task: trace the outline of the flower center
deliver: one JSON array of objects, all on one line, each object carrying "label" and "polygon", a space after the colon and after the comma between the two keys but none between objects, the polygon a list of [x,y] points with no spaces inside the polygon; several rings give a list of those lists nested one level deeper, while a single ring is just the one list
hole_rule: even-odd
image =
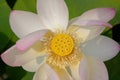
[{"label": "flower center", "polygon": [[69,55],[72,51],[74,47],[74,43],[72,37],[70,35],[66,34],[58,34],[52,38],[50,46],[52,51],[56,54],[60,56],[64,56]]}]

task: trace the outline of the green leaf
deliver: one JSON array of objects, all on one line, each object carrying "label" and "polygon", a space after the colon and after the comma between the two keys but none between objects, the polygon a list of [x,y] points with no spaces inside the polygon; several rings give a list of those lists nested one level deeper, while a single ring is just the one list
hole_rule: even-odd
[{"label": "green leaf", "polygon": [[20,67],[13,67],[15,68],[7,66],[6,67],[6,73],[8,77],[8,80],[21,80],[21,78],[25,76],[26,72],[27,71],[25,71]]},{"label": "green leaf", "polygon": [[10,30],[9,19],[9,15],[11,10],[7,4],[5,0],[0,0],[0,52],[5,51],[3,50],[8,43],[9,41],[12,37],[14,35],[11,29]]},{"label": "green leaf", "polygon": [[[14,36],[15,38],[15,36],[10,27],[9,22],[9,15],[11,10],[8,5],[7,6],[6,0],[0,0],[0,54],[10,47],[12,44],[13,46],[13,42],[14,40],[15,42],[16,38],[13,39]],[[0,70],[0,74],[2,71],[2,74],[0,76],[3,74],[5,74],[7,79],[8,76],[9,80],[20,80],[19,78],[22,76],[25,71],[24,71],[19,68],[11,68],[7,66],[4,64],[3,63],[1,59],[0,60],[0,67],[1,65]],[[11,41],[12,39],[13,41]],[[16,79],[15,78],[16,76]]]},{"label": "green leaf", "polygon": [[[120,11],[120,0],[98,0],[100,1],[96,0],[65,0],[68,6],[70,17],[70,19],[75,17],[78,16],[79,16],[84,12],[90,9],[97,8],[102,7],[100,8],[107,7],[111,8],[111,7],[116,9],[117,13],[115,18],[111,21],[112,24],[116,24],[120,22],[120,15],[119,17]],[[16,5],[15,3],[14,9],[21,10],[29,11],[34,12],[36,12],[36,0],[29,0],[31,1],[27,0],[17,0]]]},{"label": "green leaf", "polygon": [[0,16],[1,14],[0,19],[0,32],[1,32],[8,36],[8,37],[11,36],[11,30],[9,24],[9,14],[11,10],[6,3],[5,0],[1,0],[0,3]]},{"label": "green leaf", "polygon": [[27,74],[21,79],[24,80],[32,80],[34,75],[34,73],[27,72]]},{"label": "green leaf", "polygon": [[72,18],[80,15],[84,12],[90,9],[97,8],[101,8],[106,7],[111,8],[115,8],[117,12],[115,13],[117,13],[115,18],[113,19],[111,23],[114,24],[119,23],[120,21],[120,15],[119,17],[120,13],[120,0],[65,0],[67,4],[69,9],[70,19]]},{"label": "green leaf", "polygon": [[108,70],[109,76],[109,80],[120,80],[120,67],[119,69],[120,65],[120,52],[117,56],[110,60],[105,62],[106,66]]},{"label": "green leaf", "polygon": [[27,11],[36,12],[36,0],[17,0],[17,1],[14,7],[15,10],[23,10]]}]

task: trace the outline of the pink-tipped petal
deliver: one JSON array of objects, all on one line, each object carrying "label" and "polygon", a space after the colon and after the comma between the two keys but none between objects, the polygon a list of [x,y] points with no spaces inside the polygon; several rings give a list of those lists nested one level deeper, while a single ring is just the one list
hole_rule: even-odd
[{"label": "pink-tipped petal", "polygon": [[15,11],[15,10],[11,12],[10,17],[10,24],[12,29],[19,38],[21,38],[29,34],[30,33],[31,33],[38,30],[45,29],[45,28],[41,23],[41,22],[36,14],[32,13],[33,12],[19,11]]},{"label": "pink-tipped petal", "polygon": [[78,21],[85,20],[97,20],[101,21],[106,22],[110,21],[112,18],[113,20],[113,18],[115,15],[115,9],[113,8],[98,8],[90,10],[89,10],[83,13],[78,19]]},{"label": "pink-tipped petal", "polygon": [[17,41],[16,46],[19,50],[23,51],[28,49],[29,48],[35,43],[38,41],[43,39],[44,37],[45,39],[45,34],[49,31],[47,30],[41,30],[34,32],[28,35],[23,38],[21,38],[21,39]]},{"label": "pink-tipped petal", "polygon": [[103,36],[97,36],[97,37],[93,39],[88,41],[81,45],[81,48],[84,54],[88,55],[92,55],[97,57],[104,61],[108,60],[116,56],[120,49],[119,48],[119,44],[115,41],[107,37]]},{"label": "pink-tipped petal", "polygon": [[79,66],[79,71],[80,79],[78,80],[108,80],[108,73],[106,67],[103,62],[98,59],[94,57],[90,57],[87,56],[83,57],[83,58]]},{"label": "pink-tipped petal", "polygon": [[88,20],[82,21],[72,20],[71,22],[70,20],[69,27],[74,26],[78,26],[79,28],[74,32],[72,33],[78,33],[77,36],[79,36],[83,41],[83,42],[87,40],[89,40],[101,34],[105,28],[105,27],[109,27],[112,28],[112,25],[106,22],[95,20]]},{"label": "pink-tipped petal", "polygon": [[63,29],[62,30],[66,29],[66,28],[68,24],[68,18],[69,20],[68,16],[69,18],[68,11],[68,10],[64,0],[37,0],[37,11],[40,18],[43,24],[48,28],[54,31],[54,30],[58,29],[56,30],[61,29],[59,30]]},{"label": "pink-tipped petal", "polygon": [[[85,20],[81,21],[73,21],[75,22],[72,21],[68,24],[70,25],[74,25],[81,26],[91,26],[89,27],[95,26],[104,27],[108,27],[112,28],[112,25],[106,22],[101,21],[97,20]],[[73,24],[73,23],[74,23],[75,24]]]},{"label": "pink-tipped petal", "polygon": [[30,61],[27,63],[23,65],[22,64],[23,69],[25,69],[27,71],[31,72],[35,72],[39,69],[42,64],[44,64],[46,59],[45,60],[45,56],[40,56],[42,57],[39,57],[35,59],[34,59],[31,61]]},{"label": "pink-tipped petal", "polygon": [[41,53],[32,48],[30,48],[30,49],[25,51],[21,51],[16,48],[16,45],[15,45],[9,49],[2,54],[1,57],[3,61],[7,64],[11,66],[20,66],[27,63],[32,60],[40,56],[43,56],[44,54],[45,53]]}]

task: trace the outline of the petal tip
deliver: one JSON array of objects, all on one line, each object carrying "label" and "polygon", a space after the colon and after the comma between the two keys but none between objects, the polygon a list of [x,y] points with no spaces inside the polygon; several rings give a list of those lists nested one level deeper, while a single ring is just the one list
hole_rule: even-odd
[{"label": "petal tip", "polygon": [[111,11],[110,12],[115,14],[116,11],[115,8],[111,7],[112,8],[100,8],[98,9],[102,9],[107,11]]},{"label": "petal tip", "polygon": [[116,12],[116,9],[112,7],[113,8],[100,8],[106,11],[109,11],[107,12],[111,14],[111,19],[115,16]]},{"label": "petal tip", "polygon": [[107,8],[105,9],[109,11],[110,14],[111,12],[111,19],[114,18],[114,17],[116,13],[116,12],[115,8]]},{"label": "petal tip", "polygon": [[119,44],[118,49],[120,52],[120,46]]},{"label": "petal tip", "polygon": [[113,28],[113,26],[112,25],[108,23],[109,24],[107,24],[109,28]]},{"label": "petal tip", "polygon": [[16,47],[17,46],[12,46],[14,47],[11,47],[0,55],[0,56],[4,63],[8,65],[13,67],[17,66],[21,66],[19,64],[14,62],[12,59],[12,58],[9,54],[13,53],[9,51],[13,50],[12,49]]},{"label": "petal tip", "polygon": [[112,11],[111,12],[115,13],[116,11],[116,9],[114,8],[108,8]]},{"label": "petal tip", "polygon": [[115,15],[116,11],[116,9],[114,8],[110,8],[112,14]]},{"label": "petal tip", "polygon": [[3,52],[0,56],[3,61],[5,61],[5,60]]},{"label": "petal tip", "polygon": [[[15,18],[15,15],[19,12],[16,10],[12,10],[9,17],[10,23],[10,25],[12,20],[13,22]],[[11,26],[12,26],[13,25],[11,25]]]},{"label": "petal tip", "polygon": [[13,64],[9,64],[9,62],[6,58],[6,54],[5,56],[6,52],[5,52],[0,55],[0,56],[3,62],[8,65],[11,66],[15,66]]},{"label": "petal tip", "polygon": [[120,49],[120,45],[116,42],[116,46],[115,51],[116,49],[116,54],[119,53]]},{"label": "petal tip", "polygon": [[10,14],[11,15],[13,15],[17,13],[19,11],[15,10],[12,10]]}]

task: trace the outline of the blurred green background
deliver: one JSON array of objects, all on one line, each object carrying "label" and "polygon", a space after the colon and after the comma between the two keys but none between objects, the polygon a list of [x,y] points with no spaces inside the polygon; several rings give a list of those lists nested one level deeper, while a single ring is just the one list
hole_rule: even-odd
[{"label": "blurred green background", "polygon": [[[16,10],[22,10],[34,12],[36,13],[36,0],[0,0],[0,55],[3,52],[15,43],[18,39],[12,31],[11,31],[9,23],[9,15],[11,11],[15,9]],[[74,17],[78,16],[84,12],[84,11],[95,8],[102,7],[112,7],[116,9],[116,14],[115,18],[111,21],[110,22],[114,27],[111,29],[105,29],[105,30],[102,34],[114,39],[115,40],[119,43],[120,43],[120,0],[65,0],[68,6],[70,17],[70,19]],[[1,58],[0,60],[0,80],[32,80],[33,75],[34,73],[27,72],[25,71],[20,67],[12,67],[8,66],[2,62]],[[105,62],[106,65],[108,70],[109,76],[109,80],[120,80],[120,54],[119,54],[111,60]]]}]

